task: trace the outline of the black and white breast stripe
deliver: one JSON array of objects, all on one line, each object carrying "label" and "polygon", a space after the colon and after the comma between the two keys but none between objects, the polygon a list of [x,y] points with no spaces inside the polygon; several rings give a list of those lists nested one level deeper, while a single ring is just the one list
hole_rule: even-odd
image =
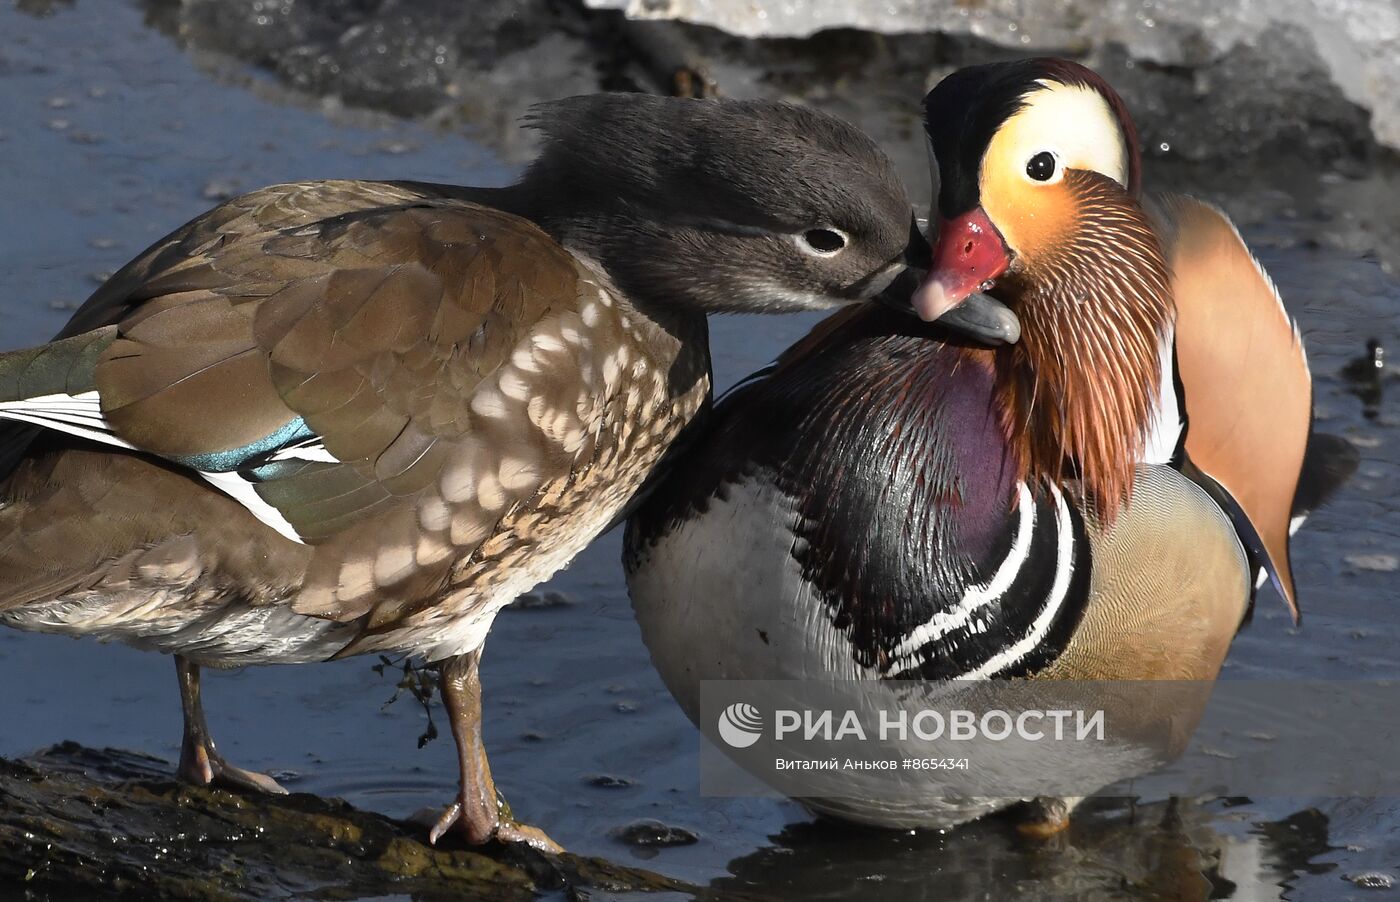
[{"label": "black and white breast stripe", "polygon": [[965,589],[955,604],[944,608],[906,634],[894,648],[881,674],[891,679],[983,679],[1025,676],[1045,667],[1061,654],[1087,603],[1091,558],[1081,513],[1053,485],[1038,499],[1024,482],[1019,484],[1017,509],[1007,526],[1013,533],[1007,553],[990,577]]}]

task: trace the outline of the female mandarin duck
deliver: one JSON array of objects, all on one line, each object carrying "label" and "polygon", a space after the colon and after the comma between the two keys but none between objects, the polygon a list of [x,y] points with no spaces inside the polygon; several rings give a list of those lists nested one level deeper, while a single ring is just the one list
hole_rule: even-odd
[{"label": "female mandarin duck", "polygon": [[547,103],[533,112],[545,148],[517,185],[501,189],[353,181],[282,184],[228,202],[172,233],[108,280],[50,345],[0,356],[0,418],[16,422],[0,440],[0,621],[15,628],[108,638],[176,655],[186,725],[179,774],[278,792],[271,779],[230,766],[217,754],[200,706],[199,667],[320,661],[365,652],[406,652],[443,662],[442,688],[460,755],[462,792],[432,832],[434,840],[459,819],[471,841],[522,840],[549,847],[544,834],[501,816],[480,735],[479,653],[494,616],[507,602],[555,572],[614,521],[662,454],[709,397],[706,312],[720,310],[785,311],[831,307],[872,297],[904,269],[906,252],[929,259],[893,165],[864,135],[838,120],[791,105],[604,95]]},{"label": "female mandarin duck", "polygon": [[[1296,502],[1315,489],[1297,490],[1311,423],[1311,388],[1304,350],[1272,284],[1220,211],[1181,196],[1142,202],[1135,130],[1121,100],[1097,74],[1069,61],[1036,59],[964,69],[947,78],[926,97],[926,125],[936,162],[938,236],[932,269],[911,299],[923,319],[933,321],[980,289],[1004,303],[1021,322],[1019,343],[975,348],[885,308],[869,306],[835,316],[717,405],[710,429],[629,522],[626,558],[633,601],[655,664],[692,719],[698,714],[698,681],[708,679],[1214,679],[1250,604],[1256,571],[1267,571],[1296,612],[1287,545]],[[953,826],[1015,800],[946,799],[935,775],[900,798],[810,799],[816,809],[864,823],[903,827]],[[1039,824],[1061,827],[1066,804]],[[1101,786],[1123,776],[1104,769]]]}]

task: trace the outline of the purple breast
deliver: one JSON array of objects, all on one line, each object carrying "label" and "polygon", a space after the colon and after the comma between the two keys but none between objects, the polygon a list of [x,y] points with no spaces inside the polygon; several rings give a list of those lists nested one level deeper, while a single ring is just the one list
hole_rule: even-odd
[{"label": "purple breast", "polygon": [[1010,549],[1017,464],[1004,436],[990,370],[982,353],[955,344],[942,332],[897,312],[875,308],[798,347],[769,372],[755,378],[719,402],[702,436],[633,519],[628,532],[629,555],[680,521],[705,516],[711,502],[740,482],[763,479],[793,498],[799,515],[794,523],[773,526],[794,531],[793,553],[805,578],[828,606],[833,624],[848,634],[857,662],[879,669],[902,637],[940,611],[956,606],[969,586],[984,581]]}]

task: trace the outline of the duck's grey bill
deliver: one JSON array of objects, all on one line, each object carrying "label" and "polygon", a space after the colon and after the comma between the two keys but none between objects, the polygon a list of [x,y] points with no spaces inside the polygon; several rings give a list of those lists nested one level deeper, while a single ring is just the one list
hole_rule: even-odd
[{"label": "duck's grey bill", "polygon": [[1000,302],[984,294],[973,294],[956,307],[944,313],[936,319],[935,323],[984,343],[994,345],[1018,343],[1021,333],[1021,327],[1017,315]]}]

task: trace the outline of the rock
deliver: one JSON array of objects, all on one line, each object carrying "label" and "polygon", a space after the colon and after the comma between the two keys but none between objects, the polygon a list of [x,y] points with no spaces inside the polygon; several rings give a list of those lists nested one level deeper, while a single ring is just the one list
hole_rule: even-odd
[{"label": "rock", "polygon": [[655,820],[645,819],[614,830],[611,834],[614,838],[628,845],[645,848],[656,848],[691,845],[699,842],[699,836],[692,831],[679,827],[671,826]]},{"label": "rock", "polygon": [[889,34],[934,32],[968,37],[1024,52],[1057,52],[1079,55],[1118,45],[1147,66],[1201,69],[1279,39],[1298,42],[1291,57],[1274,59],[1273,79],[1261,70],[1253,80],[1233,86],[1245,96],[1266,103],[1265,93],[1277,92],[1280,78],[1289,81],[1315,64],[1323,77],[1344,99],[1371,110],[1375,138],[1392,147],[1400,147],[1400,8],[1391,0],[1286,0],[1265,4],[1244,0],[1181,0],[1147,5],[1136,0],[1058,0],[1029,7],[1023,0],[980,0],[976,3],[930,3],[925,0],[889,0],[879,3],[852,3],[847,0],[646,0],[584,0],[591,9],[619,9],[635,19],[677,19],[714,27],[748,38],[809,37],[824,29],[853,28]]},{"label": "rock", "polygon": [[653,892],[696,893],[698,889],[650,872],[574,855],[547,856],[527,848],[495,846],[471,850],[450,837],[439,848],[426,845],[422,828],[310,794],[283,796],[245,795],[181,785],[170,780],[171,765],[156,758],[111,749],[95,750],[67,742],[22,761],[0,760],[0,886],[23,887],[25,899],[138,898],[145,900],[258,900],[288,897],[288,887],[315,888],[315,898],[372,897],[531,899],[545,893],[557,898],[586,898],[592,895]]},{"label": "rock", "polygon": [[1379,872],[1367,872],[1348,876],[1344,878],[1359,888],[1370,889],[1391,889],[1394,884],[1394,878],[1387,874]]},{"label": "rock", "polygon": [[[462,4],[445,0],[396,4],[393,12],[362,0],[312,0],[274,3],[263,0],[188,0],[164,7],[156,26],[179,32],[183,40],[257,63],[273,70],[292,87],[311,94],[337,96],[350,104],[386,109],[399,115],[426,115],[455,102],[458,89],[489,99],[494,64],[514,51],[537,43],[547,31],[540,23],[553,20],[550,0],[495,0],[473,3],[470,15],[462,15]],[[545,62],[550,74],[557,77],[560,69]],[[545,91],[530,95],[542,99]]]},{"label": "rock", "polygon": [[1359,570],[1378,572],[1394,572],[1400,568],[1400,558],[1393,554],[1377,553],[1347,554],[1344,559],[1347,564]]}]

